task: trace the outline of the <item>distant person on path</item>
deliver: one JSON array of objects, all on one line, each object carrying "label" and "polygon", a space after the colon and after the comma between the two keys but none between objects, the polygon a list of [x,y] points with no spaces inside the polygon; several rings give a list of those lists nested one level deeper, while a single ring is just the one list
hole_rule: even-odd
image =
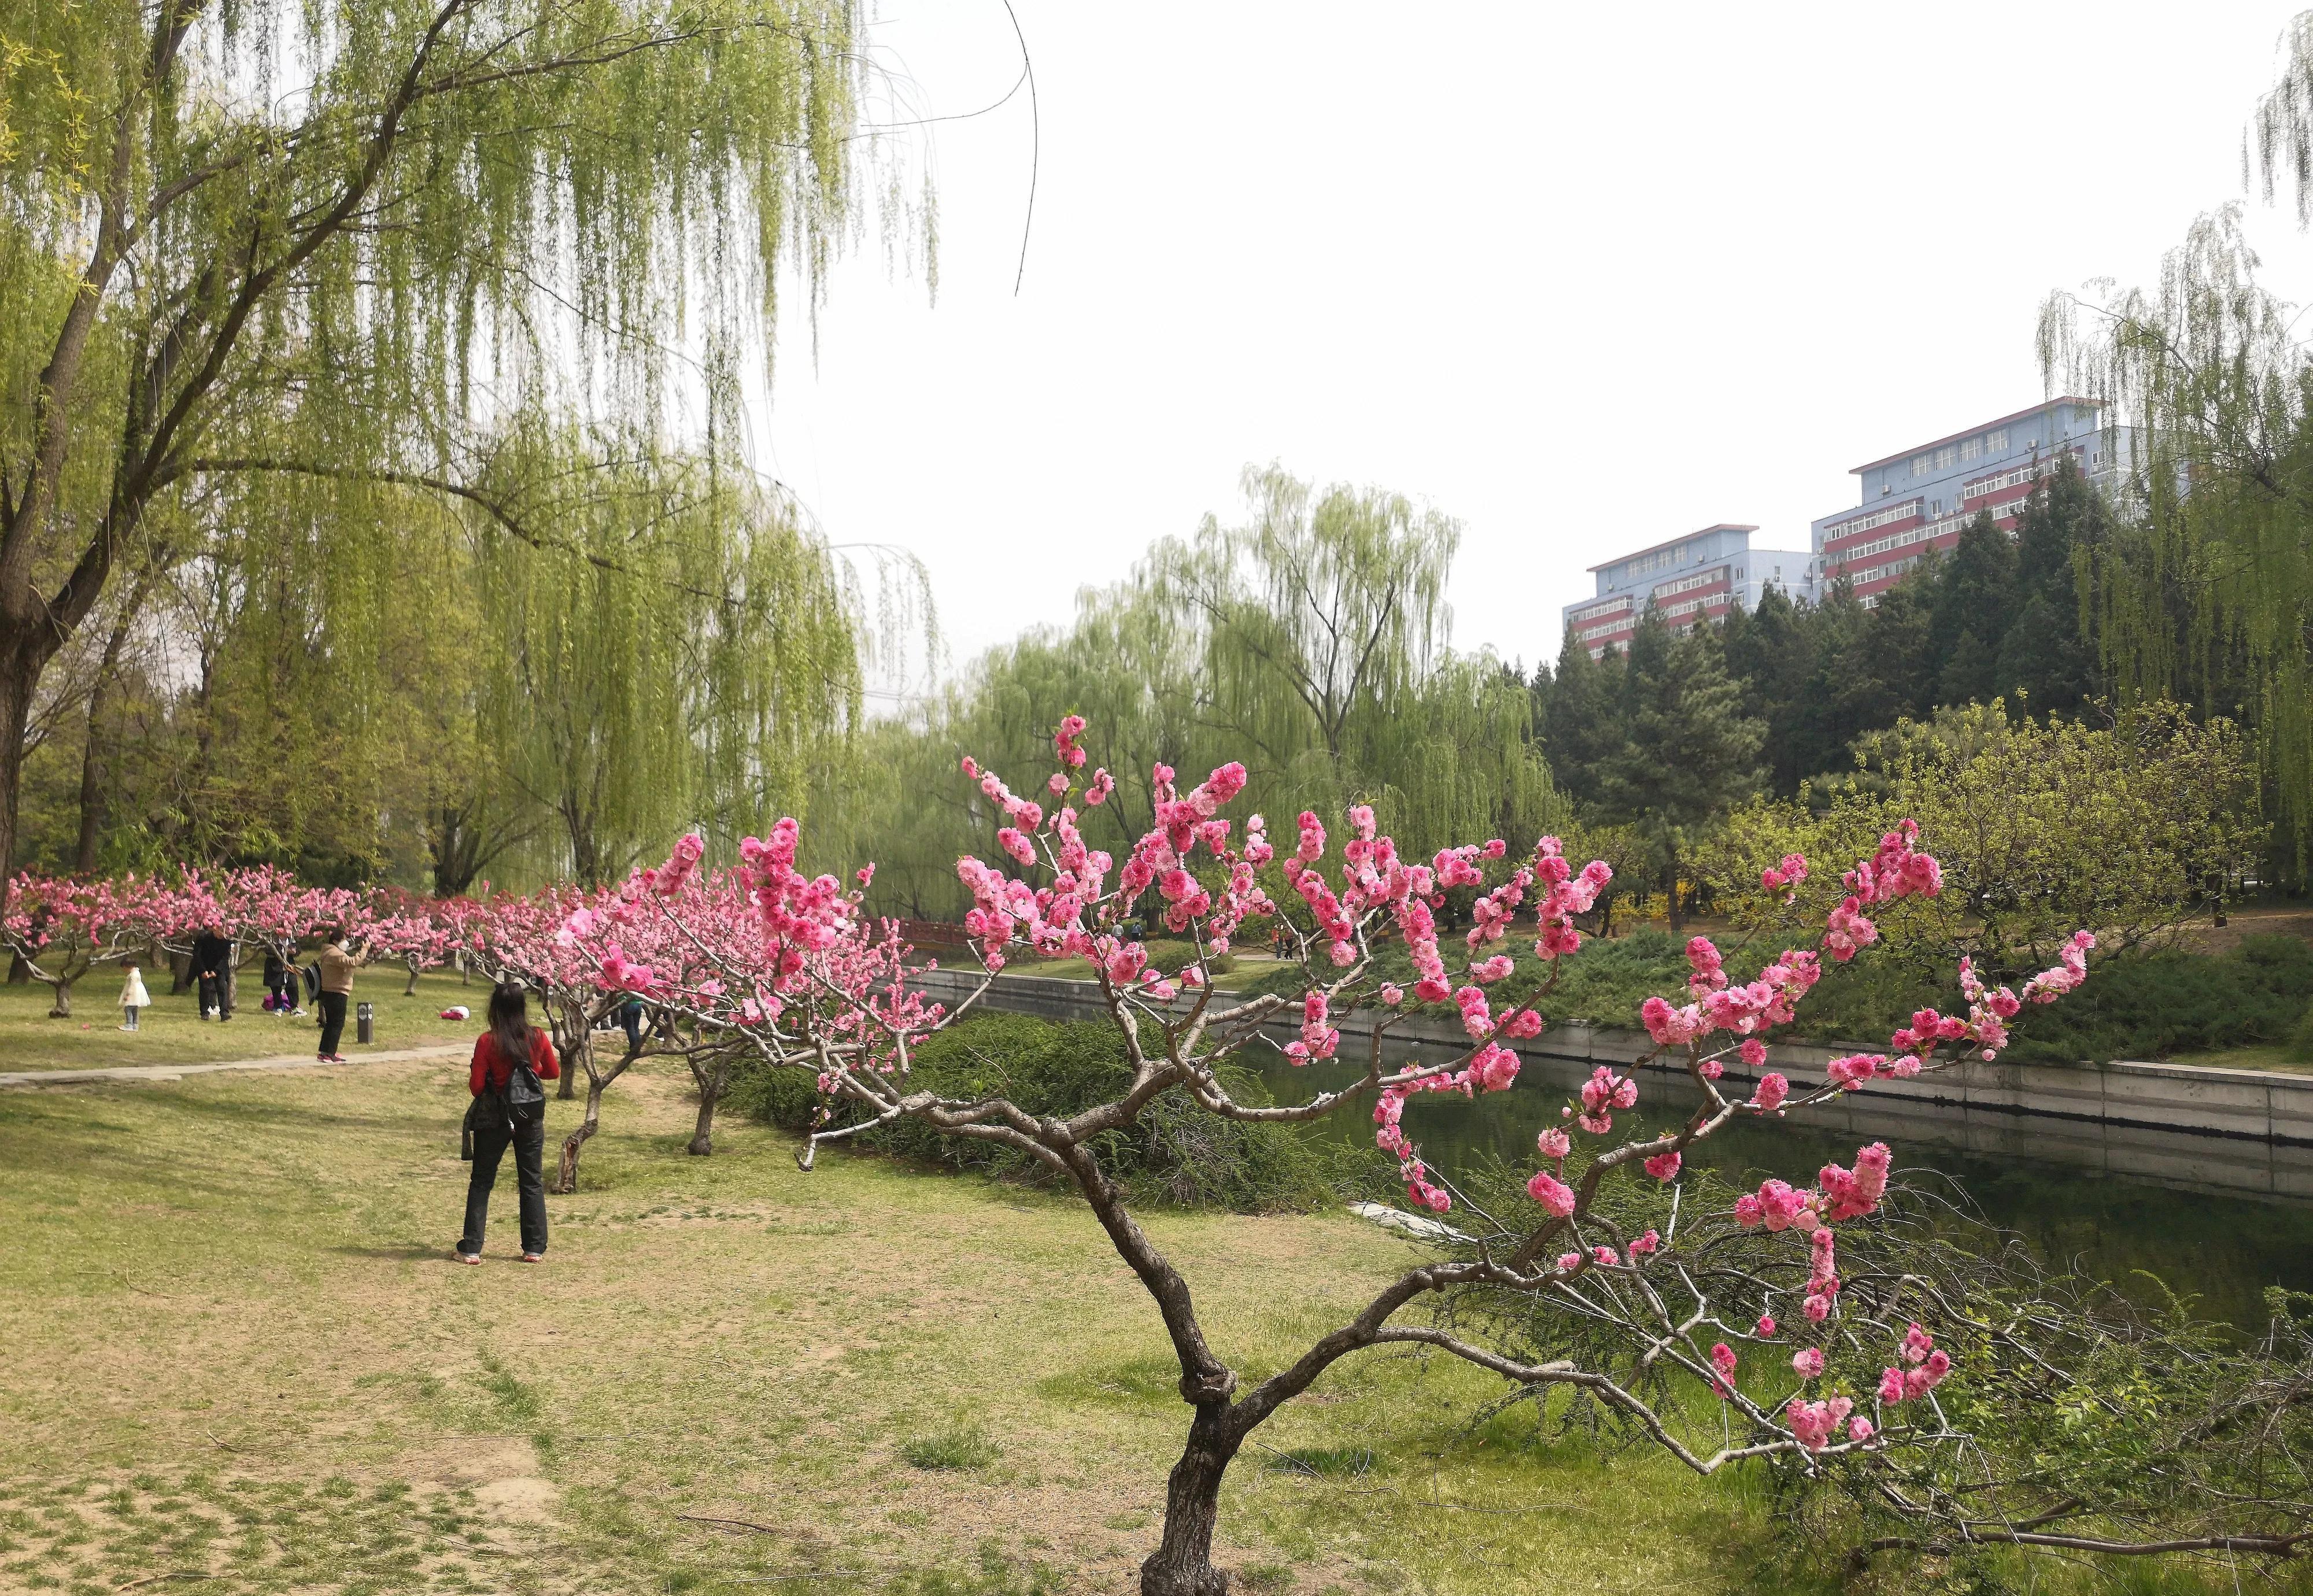
[{"label": "distant person on path", "polygon": [[220,1021],[229,1021],[232,1014],[231,979],[233,963],[233,945],[213,925],[203,931],[191,946],[191,966],[198,981],[202,1018],[207,1019],[213,1011]]},{"label": "distant person on path", "polygon": [[139,1029],[139,1010],[149,1004],[149,999],[137,965],[131,962],[125,965],[126,979],[119,1001],[125,1013],[125,1023],[119,1027],[122,1031],[133,1033]]},{"label": "distant person on path", "polygon": [[619,1018],[628,1038],[628,1050],[630,1054],[639,1054],[642,1046],[641,1027],[645,1012],[645,1007],[640,998],[630,996],[621,1007]]},{"label": "distant person on path", "polygon": [[326,1063],[346,1063],[338,1050],[345,1025],[354,972],[354,962],[341,944],[342,931],[335,926],[323,928],[321,933],[324,945],[317,958],[321,1031],[316,1061]]},{"label": "distant person on path", "polygon": [[558,1062],[547,1032],[528,1024],[524,989],[508,982],[494,988],[488,1008],[488,1030],[477,1039],[470,1067],[470,1090],[475,1100],[467,1118],[471,1135],[471,1166],[463,1232],[455,1251],[461,1264],[479,1264],[488,1204],[501,1157],[511,1144],[517,1168],[522,1262],[536,1263],[541,1260],[549,1237],[542,1175],[543,1099],[541,1094],[529,1115],[517,1124],[506,1098],[517,1062],[526,1061],[541,1081],[559,1078]]}]

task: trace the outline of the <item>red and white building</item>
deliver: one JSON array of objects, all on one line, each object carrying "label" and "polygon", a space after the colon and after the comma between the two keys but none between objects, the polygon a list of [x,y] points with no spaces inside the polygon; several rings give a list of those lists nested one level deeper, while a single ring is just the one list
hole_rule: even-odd
[{"label": "red and white building", "polygon": [[1813,597],[1813,557],[1809,552],[1752,548],[1749,541],[1756,526],[1720,523],[1590,568],[1597,587],[1596,596],[1564,607],[1565,627],[1597,657],[1608,648],[1626,645],[1641,615],[1651,609],[1677,631],[1724,617],[1736,604],[1753,609],[1766,586],[1779,586],[1795,596]]},{"label": "red and white building", "polygon": [[2068,395],[1852,469],[1862,483],[1860,506],[1812,522],[1811,539],[1822,585],[1844,578],[1867,607],[1916,566],[1929,551],[1948,551],[1956,546],[1962,529],[1981,511],[1989,511],[1998,527],[2013,537],[2018,513],[2036,481],[2069,455],[2092,481],[2106,486],[2133,444],[2129,428],[2103,429],[2098,402]]}]

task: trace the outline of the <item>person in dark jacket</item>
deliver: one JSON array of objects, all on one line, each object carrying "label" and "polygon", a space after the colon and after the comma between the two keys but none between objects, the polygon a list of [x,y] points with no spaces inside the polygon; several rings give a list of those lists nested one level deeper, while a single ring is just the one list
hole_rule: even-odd
[{"label": "person in dark jacket", "polygon": [[[548,1227],[542,1174],[543,1120],[515,1127],[485,1106],[477,1111],[473,1130],[473,1151],[463,1233],[454,1252],[459,1263],[479,1264],[489,1200],[500,1160],[510,1144],[515,1158],[523,1263],[541,1262],[548,1242]],[[470,1092],[476,1098],[504,1092],[516,1062],[527,1059],[541,1080],[558,1079],[559,1063],[547,1033],[528,1024],[524,988],[508,982],[494,988],[488,1009],[489,1029],[477,1039],[470,1066]]]},{"label": "person in dark jacket", "polygon": [[207,1018],[213,1010],[220,1021],[228,1021],[232,1015],[232,976],[234,961],[233,945],[214,926],[206,929],[193,942],[190,954],[191,969],[197,978],[202,1018]]},{"label": "person in dark jacket", "polygon": [[268,994],[264,1006],[271,1011],[282,1015],[303,1013],[303,1006],[297,1000],[298,975],[294,966],[283,958],[277,948],[268,945],[266,952],[263,974]]}]

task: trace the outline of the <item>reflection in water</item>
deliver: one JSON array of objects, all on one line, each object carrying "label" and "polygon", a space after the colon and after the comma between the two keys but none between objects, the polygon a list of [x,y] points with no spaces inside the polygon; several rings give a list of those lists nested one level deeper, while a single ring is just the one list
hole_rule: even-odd
[{"label": "reflection in water", "polygon": [[[1858,1144],[1884,1138],[1895,1148],[1897,1173],[1934,1171],[1955,1183],[1989,1222],[2021,1235],[2045,1260],[2115,1283],[2142,1299],[2158,1293],[2134,1272],[2155,1274],[2175,1292],[2197,1297],[2197,1313],[2250,1329],[2263,1327],[2262,1291],[2273,1283],[2313,1292],[2313,1201],[2277,1193],[2313,1194],[2313,1152],[2230,1139],[2116,1129],[2040,1116],[1987,1115],[1858,1098],[1825,1106],[1832,1124],[1737,1122],[1689,1152],[1688,1161],[1744,1186],[1772,1173],[1799,1183],[1826,1161],[1851,1163]],[[1570,1060],[1528,1059],[1516,1089],[1472,1100],[1452,1093],[1424,1093],[1408,1103],[1403,1124],[1428,1163],[1451,1176],[1490,1156],[1526,1171],[1537,1166],[1534,1141],[1591,1066]],[[1277,1061],[1268,1068],[1267,1081],[1280,1101],[1295,1101],[1355,1080],[1358,1071],[1340,1064],[1297,1069]],[[1694,1102],[1693,1089],[1682,1077],[1641,1076],[1641,1107],[1675,1114]],[[1347,1110],[1310,1128],[1311,1133],[1369,1145],[1373,1127],[1365,1113]]]}]

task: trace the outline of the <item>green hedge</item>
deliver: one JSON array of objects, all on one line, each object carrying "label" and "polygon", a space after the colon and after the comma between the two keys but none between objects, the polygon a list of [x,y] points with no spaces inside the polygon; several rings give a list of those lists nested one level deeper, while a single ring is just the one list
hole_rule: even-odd
[{"label": "green hedge", "polygon": [[[1139,1201],[1256,1212],[1305,1211],[1331,1204],[1372,1183],[1376,1155],[1346,1152],[1284,1124],[1245,1124],[1212,1115],[1177,1088],[1155,1098],[1132,1128],[1104,1133],[1094,1143],[1104,1166]],[[914,1083],[952,1098],[1001,1094],[1034,1115],[1065,1117],[1121,1095],[1131,1080],[1121,1036],[1106,1023],[1059,1024],[1022,1015],[991,1012],[971,1017],[926,1040],[914,1054]],[[1001,1144],[944,1134],[918,1119],[903,1118],[841,1144],[1042,1184],[1060,1182],[1046,1166]],[[807,1128],[821,1101],[813,1079],[800,1071],[756,1069],[734,1080],[730,1102],[740,1110],[798,1133]],[[1237,1102],[1266,1106],[1271,1099],[1257,1075],[1227,1069],[1223,1080]],[[857,1107],[836,1104],[837,1124],[857,1122]]]}]

